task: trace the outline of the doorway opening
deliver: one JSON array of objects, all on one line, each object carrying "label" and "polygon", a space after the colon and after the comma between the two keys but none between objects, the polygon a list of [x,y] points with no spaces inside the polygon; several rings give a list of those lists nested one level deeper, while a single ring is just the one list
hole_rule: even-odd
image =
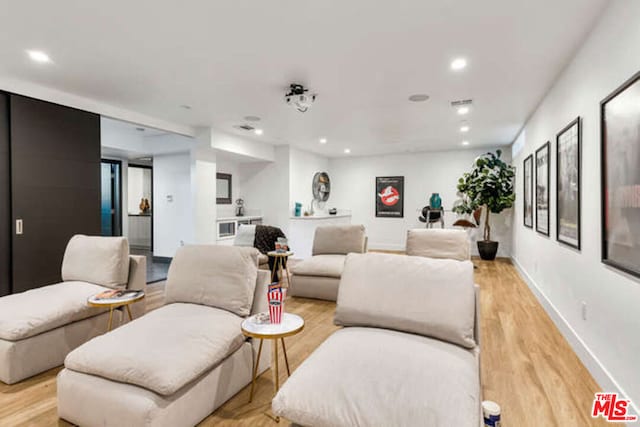
[{"label": "doorway opening", "polygon": [[122,162],[117,160],[103,159],[101,163],[101,236],[122,236]]},{"label": "doorway opening", "polygon": [[152,166],[144,165],[135,165],[130,163],[127,170],[128,180],[128,238],[131,249],[151,254],[153,253],[153,170]]}]

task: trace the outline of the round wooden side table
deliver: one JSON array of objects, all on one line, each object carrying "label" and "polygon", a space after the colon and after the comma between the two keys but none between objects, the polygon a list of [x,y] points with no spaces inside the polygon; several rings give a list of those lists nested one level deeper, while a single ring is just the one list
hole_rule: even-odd
[{"label": "round wooden side table", "polygon": [[291,286],[290,275],[287,261],[289,257],[294,255],[294,252],[290,251],[279,252],[277,251],[270,251],[266,253],[270,257],[275,258],[273,269],[271,273],[271,282],[274,282],[276,274],[277,273],[280,280],[284,279],[283,278],[283,272],[286,271],[287,283],[287,287]]},{"label": "round wooden side table", "polygon": [[111,331],[113,314],[114,309],[125,307],[130,321],[133,320],[130,305],[143,299],[145,295],[144,291],[139,291],[122,297],[98,299],[96,298],[98,294],[91,297],[87,300],[88,305],[92,307],[109,307],[109,318],[107,331]]},{"label": "round wooden side table", "polygon": [[[252,401],[253,397],[259,363],[264,339],[268,339],[272,340],[272,356],[271,365],[274,387],[274,397],[279,389],[279,372],[278,349],[278,340],[281,343],[288,376],[290,375],[290,370],[284,338],[295,335],[303,330],[305,323],[303,318],[295,314],[289,313],[283,313],[281,324],[264,323],[266,324],[255,323],[255,315],[248,318],[243,321],[241,327],[242,332],[245,336],[260,339],[258,353],[253,371],[249,403]],[[275,421],[279,421],[278,416]]]}]

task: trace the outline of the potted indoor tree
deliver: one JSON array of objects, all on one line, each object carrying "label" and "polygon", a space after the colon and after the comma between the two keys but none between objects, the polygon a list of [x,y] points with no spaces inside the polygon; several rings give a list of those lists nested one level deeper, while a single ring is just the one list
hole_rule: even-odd
[{"label": "potted indoor tree", "polygon": [[497,214],[508,208],[512,207],[515,200],[515,195],[513,185],[513,180],[515,173],[514,167],[506,163],[500,158],[502,151],[497,149],[496,153],[487,153],[476,158],[471,171],[465,174],[458,180],[457,189],[461,195],[461,199],[453,206],[453,212],[460,214],[471,214],[479,209],[483,209],[485,215],[484,222],[483,239],[477,241],[478,250],[482,260],[494,260],[498,249],[498,242],[491,239],[490,213]]}]

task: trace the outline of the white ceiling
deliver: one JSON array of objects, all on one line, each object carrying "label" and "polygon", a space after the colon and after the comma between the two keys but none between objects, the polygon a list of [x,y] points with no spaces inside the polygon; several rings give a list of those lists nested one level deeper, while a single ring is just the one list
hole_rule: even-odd
[{"label": "white ceiling", "polygon": [[[0,31],[0,79],[16,79],[47,86],[180,125],[209,126],[275,144],[288,144],[336,157],[348,146],[354,155],[461,148],[461,140],[468,139],[472,147],[509,144],[564,66],[566,65],[608,2],[604,0],[505,0],[461,1],[397,0],[393,1],[347,0],[214,1],[164,2],[150,0],[68,1],[0,0],[3,22]],[[283,95],[290,82],[301,82],[319,94],[315,106],[304,115],[283,104]],[[460,119],[448,102],[473,97],[475,107],[467,119],[472,129],[464,138],[459,132]],[[247,115],[261,116],[262,137],[233,129]],[[24,49],[41,49],[50,55],[54,63],[46,65],[31,63]],[[470,65],[461,73],[450,72],[449,62],[457,56],[466,56]],[[431,95],[426,103],[409,103],[406,97],[419,92]],[[328,145],[317,144],[319,137],[328,137]]]}]

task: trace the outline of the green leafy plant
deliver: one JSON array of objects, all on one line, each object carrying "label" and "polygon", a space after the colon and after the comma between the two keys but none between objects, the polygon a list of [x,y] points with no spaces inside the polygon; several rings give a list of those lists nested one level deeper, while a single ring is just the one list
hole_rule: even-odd
[{"label": "green leafy plant", "polygon": [[487,153],[476,158],[471,171],[466,173],[458,180],[457,189],[461,195],[461,199],[453,207],[454,212],[460,214],[470,214],[480,208],[484,208],[485,214],[484,232],[483,236],[485,241],[491,241],[490,213],[498,213],[513,206],[515,199],[513,180],[515,173],[514,167],[506,163],[500,158],[502,151],[497,149],[496,153]]}]

